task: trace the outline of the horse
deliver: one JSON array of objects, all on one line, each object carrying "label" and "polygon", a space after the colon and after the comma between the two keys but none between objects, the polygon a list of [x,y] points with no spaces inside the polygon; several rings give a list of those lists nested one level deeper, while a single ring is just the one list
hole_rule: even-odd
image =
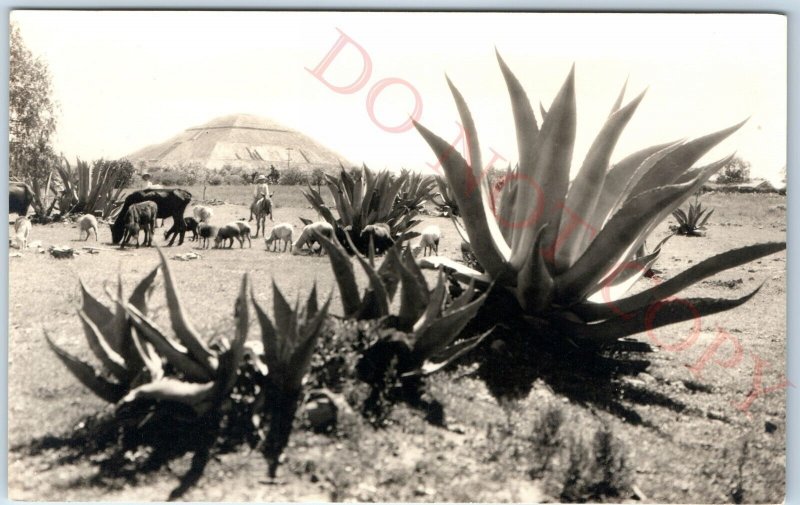
[{"label": "horse", "polygon": [[253,202],[250,210],[255,217],[257,226],[254,237],[257,237],[260,229],[265,237],[266,236],[265,223],[267,215],[272,222],[273,220],[271,198],[263,196]]}]

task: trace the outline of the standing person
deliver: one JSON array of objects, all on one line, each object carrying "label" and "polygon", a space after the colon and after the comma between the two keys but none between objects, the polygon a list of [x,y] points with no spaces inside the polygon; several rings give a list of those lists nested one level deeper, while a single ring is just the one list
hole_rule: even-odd
[{"label": "standing person", "polygon": [[[269,199],[270,197],[269,187],[267,183],[267,178],[263,175],[258,175],[255,180],[255,187],[253,193],[254,197],[253,200],[253,205],[262,197]],[[253,221],[253,214],[252,210],[253,206],[251,204],[251,208],[249,221]]]},{"label": "standing person", "polygon": [[145,183],[144,188],[145,189],[161,189],[162,185],[153,183],[150,174],[146,172],[142,174],[142,178]]}]

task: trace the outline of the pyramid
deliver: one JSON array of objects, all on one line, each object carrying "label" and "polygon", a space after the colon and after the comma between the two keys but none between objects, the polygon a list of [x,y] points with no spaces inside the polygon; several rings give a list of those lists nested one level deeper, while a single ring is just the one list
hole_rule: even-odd
[{"label": "pyramid", "polygon": [[285,169],[289,165],[303,170],[316,168],[339,169],[340,162],[349,167],[349,162],[338,154],[308,136],[268,119],[248,114],[235,114],[216,118],[202,125],[189,128],[163,142],[145,147],[131,154],[127,157],[136,167],[154,167],[198,165],[214,170],[227,165],[255,169],[264,169],[272,165],[279,169]]}]

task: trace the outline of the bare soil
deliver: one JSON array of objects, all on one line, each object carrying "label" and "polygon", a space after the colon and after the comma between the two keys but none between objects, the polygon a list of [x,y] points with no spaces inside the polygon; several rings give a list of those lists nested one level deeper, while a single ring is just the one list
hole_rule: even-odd
[{"label": "bare soil", "polygon": [[[295,429],[276,483],[267,481],[264,459],[244,446],[214,457],[197,484],[182,497],[189,501],[320,501],[507,502],[558,501],[568,480],[569,453],[602,428],[609,429],[625,458],[624,466],[634,490],[608,500],[689,503],[777,503],[783,501],[785,480],[785,437],[786,255],[781,252],[699,283],[680,296],[739,297],[764,283],[760,291],[749,303],[731,311],[635,336],[654,347],[647,370],[625,380],[669,397],[683,408],[645,401],[636,411],[646,423],[628,424],[600,408],[567,399],[539,380],[527,397],[515,402],[497,401],[468,366],[441,374],[430,380],[431,394],[445,405],[448,428],[430,426],[420,413],[401,405],[392,410],[387,428],[375,429],[354,415],[335,437]],[[128,289],[159,262],[154,248],[120,250],[111,245],[108,225],[100,232],[100,253],[59,260],[30,248],[9,259],[8,460],[9,497],[16,500],[140,501],[165,499],[189,467],[190,454],[156,470],[127,476],[100,472],[101,455],[70,459],[69,437],[95,415],[112,409],[81,386],[46,347],[43,329],[71,353],[90,359],[76,311],[79,302],[78,277],[98,296],[119,276]],[[171,262],[187,311],[198,330],[209,337],[232,331],[233,304],[243,272],[249,272],[260,303],[271,308],[271,281],[275,281],[289,298],[308,291],[315,280],[321,293],[334,293],[333,313],[342,313],[328,258],[266,252],[261,237],[248,248],[199,250],[193,242],[166,249],[167,257],[197,251],[201,259]],[[656,266],[662,278],[672,277],[693,263],[728,249],[758,242],[786,240],[785,197],[766,195],[705,195],[702,203],[716,209],[704,238],[673,237],[664,247]],[[221,224],[246,216],[249,188],[219,188],[206,196],[230,202],[214,207],[214,222]],[[276,187],[275,221],[302,225],[297,217],[316,218],[296,188]],[[541,432],[544,411],[558,410],[564,419],[550,468],[536,473],[546,453],[535,435]],[[33,227],[32,241],[81,249],[76,226],[66,222]],[[439,254],[460,258],[460,240],[447,219],[427,217],[445,231]],[[742,345],[739,360],[727,343],[700,370],[696,365],[719,335],[729,335]],[[153,302],[158,318],[166,313],[161,289]],[[668,233],[669,219],[653,234],[653,244]],[[249,338],[259,338],[255,328]]]}]

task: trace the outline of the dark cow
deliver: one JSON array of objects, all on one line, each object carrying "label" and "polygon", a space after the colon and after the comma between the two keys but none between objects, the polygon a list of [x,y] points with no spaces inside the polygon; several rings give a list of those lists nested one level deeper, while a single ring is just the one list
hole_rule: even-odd
[{"label": "dark cow", "polygon": [[18,214],[20,216],[26,216],[29,208],[33,202],[34,198],[34,194],[31,188],[27,184],[20,182],[9,182],[9,214],[14,213]]},{"label": "dark cow", "polygon": [[137,248],[140,246],[138,237],[139,231],[143,229],[145,236],[144,245],[148,247],[152,245],[152,241],[158,208],[156,203],[151,201],[146,201],[134,204],[128,208],[123,218],[124,222],[124,234],[121,243],[121,248],[124,248],[131,238],[135,238]]},{"label": "dark cow", "polygon": [[168,245],[173,245],[175,238],[179,236],[178,246],[183,244],[186,227],[184,220],[184,212],[192,197],[191,193],[181,189],[144,189],[129,194],[126,198],[117,219],[111,226],[112,242],[117,245],[122,239],[125,229],[123,220],[128,209],[131,205],[145,201],[153,201],[157,206],[157,218],[162,219],[169,217],[173,217],[173,225],[166,233],[172,237]]}]

